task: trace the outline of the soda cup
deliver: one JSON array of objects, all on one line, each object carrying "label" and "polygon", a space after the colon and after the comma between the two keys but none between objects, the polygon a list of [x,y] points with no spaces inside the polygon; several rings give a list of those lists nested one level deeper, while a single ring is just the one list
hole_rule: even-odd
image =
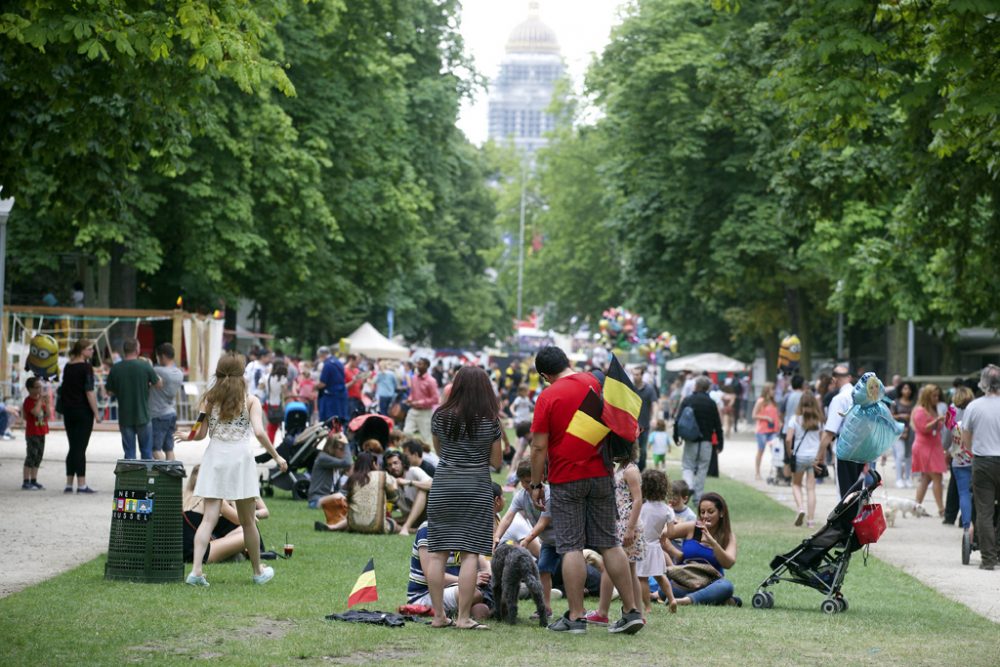
[{"label": "soda cup", "polygon": [[293,555],[294,546],[293,544],[284,544],[284,552],[285,558],[289,558]]}]

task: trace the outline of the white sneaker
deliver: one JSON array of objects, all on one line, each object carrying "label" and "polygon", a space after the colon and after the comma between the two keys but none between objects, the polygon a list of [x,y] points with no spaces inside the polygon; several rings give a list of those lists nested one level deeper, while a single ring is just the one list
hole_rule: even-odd
[{"label": "white sneaker", "polygon": [[559,589],[553,588],[550,593],[550,599],[557,600],[563,598],[563,592]]},{"label": "white sneaker", "polygon": [[895,487],[898,488],[903,488],[905,487],[905,483],[903,479],[897,479],[895,482]]},{"label": "white sneaker", "polygon": [[188,575],[185,581],[186,584],[194,586],[207,587],[210,585],[206,578],[202,575],[196,575],[192,573]]},{"label": "white sneaker", "polygon": [[911,479],[907,479],[903,481],[906,488],[914,488],[914,485]]},{"label": "white sneaker", "polygon": [[256,584],[261,585],[265,584],[269,581],[274,577],[274,569],[266,565],[262,570],[262,574],[253,576],[253,582]]}]

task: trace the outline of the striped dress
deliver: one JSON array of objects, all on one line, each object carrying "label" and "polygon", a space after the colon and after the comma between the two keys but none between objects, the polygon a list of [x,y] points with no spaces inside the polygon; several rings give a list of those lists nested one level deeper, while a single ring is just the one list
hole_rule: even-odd
[{"label": "striped dress", "polygon": [[471,436],[464,433],[457,440],[449,436],[454,419],[451,413],[437,411],[432,417],[432,433],[439,439],[441,447],[440,458],[429,495],[427,507],[428,533],[428,550],[432,552],[447,551],[463,551],[491,556],[495,520],[492,485],[489,466],[491,446],[502,437],[499,421],[482,419]]}]

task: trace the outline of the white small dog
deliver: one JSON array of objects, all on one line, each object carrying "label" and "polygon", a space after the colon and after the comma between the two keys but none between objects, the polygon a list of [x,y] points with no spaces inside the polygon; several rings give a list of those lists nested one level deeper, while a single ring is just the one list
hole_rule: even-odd
[{"label": "white small dog", "polygon": [[894,526],[896,516],[901,515],[904,519],[910,514],[917,518],[931,516],[923,506],[912,499],[887,496],[884,498],[885,512],[885,516],[888,526]]}]

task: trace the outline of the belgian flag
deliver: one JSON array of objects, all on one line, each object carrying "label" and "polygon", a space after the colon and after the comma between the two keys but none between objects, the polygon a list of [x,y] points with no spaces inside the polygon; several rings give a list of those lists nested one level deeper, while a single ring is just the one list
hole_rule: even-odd
[{"label": "belgian flag", "polygon": [[567,428],[567,434],[574,436],[594,447],[599,446],[604,440],[610,430],[602,421],[602,413],[604,408],[602,399],[594,390],[590,389],[576,412]]},{"label": "belgian flag", "polygon": [[603,388],[603,409],[601,415],[601,421],[616,435],[631,444],[637,440],[639,433],[638,417],[642,406],[642,402],[625,370],[618,360],[616,356],[612,355],[611,362],[605,380]]},{"label": "belgian flag", "polygon": [[357,604],[370,602],[378,600],[374,567],[374,560],[370,559],[355,584],[348,598],[348,608]]}]

